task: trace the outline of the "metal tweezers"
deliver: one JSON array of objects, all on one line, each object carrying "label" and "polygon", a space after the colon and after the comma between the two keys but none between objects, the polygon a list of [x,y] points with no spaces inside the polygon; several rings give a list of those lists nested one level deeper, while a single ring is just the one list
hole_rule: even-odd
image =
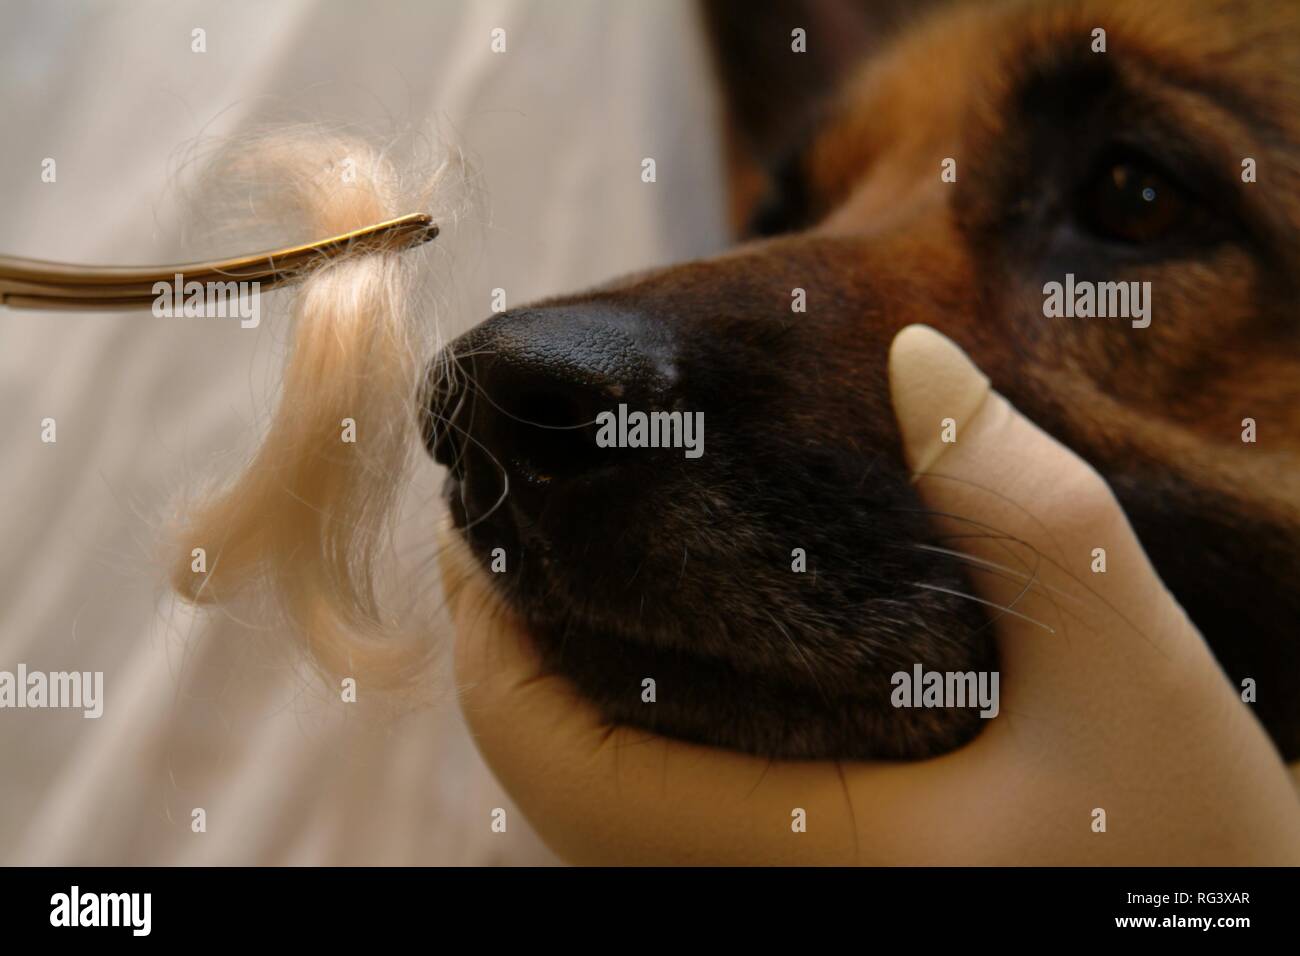
[{"label": "metal tweezers", "polygon": [[306,244],[231,259],[175,265],[139,267],[93,267],[21,258],[0,256],[0,305],[21,309],[91,310],[148,308],[156,299],[155,284],[161,282],[171,285],[179,273],[185,281],[257,281],[262,289],[274,288],[302,277],[322,263],[346,254],[379,251],[401,251],[434,239],[440,231],[428,214],[411,214]]}]

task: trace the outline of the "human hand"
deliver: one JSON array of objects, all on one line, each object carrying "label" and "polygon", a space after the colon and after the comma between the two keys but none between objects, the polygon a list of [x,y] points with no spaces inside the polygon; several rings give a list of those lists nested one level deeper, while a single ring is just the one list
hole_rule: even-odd
[{"label": "human hand", "polygon": [[[897,418],[920,496],[935,513],[973,515],[1000,534],[969,540],[972,585],[980,599],[1015,611],[994,616],[1000,663],[1001,711],[974,741],[951,754],[920,762],[772,761],[607,724],[564,678],[543,673],[526,633],[494,596],[457,539],[444,548],[444,575],[457,626],[456,660],[462,707],[483,755],[544,840],[571,862],[613,864],[1300,864],[1300,801],[1280,757],[1150,563],[1101,475],[1014,410],[952,342],[923,326],[901,331],[890,351],[890,379]],[[939,441],[944,418],[957,421],[957,442]],[[1094,548],[1106,549],[1106,573],[1091,573]],[[791,826],[795,809],[805,811],[806,832]],[[1105,832],[1095,830],[1098,809],[1105,812]]]}]

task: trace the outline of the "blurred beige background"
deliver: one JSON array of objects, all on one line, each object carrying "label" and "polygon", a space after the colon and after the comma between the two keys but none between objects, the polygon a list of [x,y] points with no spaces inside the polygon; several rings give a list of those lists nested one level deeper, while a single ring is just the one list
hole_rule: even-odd
[{"label": "blurred beige background", "polygon": [[[99,721],[68,710],[0,710],[0,863],[474,864],[554,862],[484,769],[450,701],[392,720],[347,707],[277,649],[284,641],[249,622],[199,617],[168,598],[157,559],[156,527],[173,492],[216,459],[249,450],[274,390],[276,349],[284,334],[280,311],[265,310],[260,329],[130,314],[0,313],[0,669],[104,671],[106,707]],[[201,137],[226,137],[271,120],[316,120],[376,130],[429,123],[454,136],[481,170],[486,203],[482,221],[438,239],[455,275],[440,320],[449,336],[487,316],[493,287],[505,288],[511,305],[721,247],[724,231],[716,98],[696,11],[684,0],[457,0],[47,3],[6,1],[0,8],[0,253],[87,263],[151,263],[188,259],[197,224],[187,222],[174,187],[179,157]],[[419,550],[437,516],[424,508],[403,531]],[[419,486],[433,493],[437,468],[422,458]],[[490,833],[490,812],[507,807],[508,832]],[[657,160],[658,184],[640,182],[640,160]],[[40,442],[40,421],[57,419],[57,444]],[[490,33],[505,28],[507,53],[490,53]],[[207,833],[190,832],[194,807],[207,811]],[[44,158],[57,161],[57,183],[40,181]],[[206,30],[207,53],[190,51],[194,28]]]}]

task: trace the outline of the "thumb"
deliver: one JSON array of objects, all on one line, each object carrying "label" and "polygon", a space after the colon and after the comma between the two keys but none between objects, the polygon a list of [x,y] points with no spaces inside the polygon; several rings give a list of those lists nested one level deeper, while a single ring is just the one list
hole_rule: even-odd
[{"label": "thumb", "polygon": [[953,342],[926,326],[913,325],[898,334],[891,348],[889,370],[895,411],[916,488],[927,507],[942,516],[937,521],[938,542],[966,565],[974,599],[986,605],[998,631],[1003,665],[1003,694],[1014,690],[1021,706],[1038,702],[1051,709],[1063,706],[1061,677],[1077,688],[1094,679],[1129,674],[1144,682],[1156,672],[1173,681],[1185,676],[1188,666],[1207,670],[1212,661],[1198,633],[1158,576],[1105,480],[1076,454],[1031,423],[991,387],[988,380]]}]

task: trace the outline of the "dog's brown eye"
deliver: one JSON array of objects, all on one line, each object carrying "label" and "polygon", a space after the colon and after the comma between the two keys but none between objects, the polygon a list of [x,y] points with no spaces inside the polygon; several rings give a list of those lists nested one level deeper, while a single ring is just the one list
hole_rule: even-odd
[{"label": "dog's brown eye", "polygon": [[1079,196],[1077,214],[1081,222],[1094,234],[1110,240],[1132,243],[1146,243],[1165,238],[1187,226],[1195,211],[1194,201],[1168,176],[1148,165],[1132,160],[1106,162]]}]

